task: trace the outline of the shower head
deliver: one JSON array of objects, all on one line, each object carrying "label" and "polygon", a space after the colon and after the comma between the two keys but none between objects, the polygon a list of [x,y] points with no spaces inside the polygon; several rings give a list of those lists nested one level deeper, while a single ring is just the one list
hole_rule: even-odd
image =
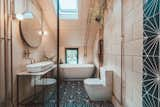
[{"label": "shower head", "polygon": [[31,1],[26,0],[24,1],[25,5],[25,9],[23,13],[16,14],[17,19],[22,20],[29,19],[33,19],[34,18],[33,13],[29,8],[29,6],[31,3]]},{"label": "shower head", "polygon": [[20,14],[16,14],[16,18],[20,20],[30,19],[34,19],[32,18],[34,17],[32,12],[28,11],[23,12],[25,13]]}]

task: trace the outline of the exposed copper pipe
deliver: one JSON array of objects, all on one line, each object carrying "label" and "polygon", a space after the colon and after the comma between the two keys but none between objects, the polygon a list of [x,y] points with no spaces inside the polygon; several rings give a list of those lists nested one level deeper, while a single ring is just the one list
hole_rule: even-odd
[{"label": "exposed copper pipe", "polygon": [[10,58],[9,60],[10,56],[10,52],[9,54],[10,50],[9,52],[10,47],[8,46],[10,46],[9,43],[11,39],[9,38],[10,32],[10,25],[9,27],[10,23],[9,8],[10,8],[9,6],[10,0],[5,0],[5,9],[4,7],[5,11],[4,15],[5,17],[5,25],[4,29],[5,27],[5,33],[4,31],[5,37],[4,35],[5,39],[4,44],[5,49],[4,54],[5,52],[5,78],[6,84],[5,89],[6,87],[5,91],[6,89],[6,98],[7,104],[9,104],[10,106],[11,102],[11,92],[10,94],[11,90],[11,86],[12,82],[11,84],[12,81],[9,79],[11,79],[10,75],[11,76],[10,72],[11,73],[9,68],[11,68],[10,63]]},{"label": "exposed copper pipe", "polygon": [[6,56],[6,32],[7,34],[6,29],[6,24],[7,26],[6,21],[6,0],[4,0],[3,4],[4,8],[3,13],[4,11],[3,15],[4,13],[3,17],[4,15],[4,23],[3,21],[4,25],[4,65],[5,63],[4,67],[4,71],[5,83],[5,106],[6,106],[8,98],[7,97],[7,88],[8,84],[7,81],[8,83],[7,78],[7,65],[6,67],[7,62],[6,59],[7,61]]},{"label": "exposed copper pipe", "polygon": [[10,3],[10,13],[11,17],[10,15],[11,19],[10,24],[11,22],[10,27],[11,36],[9,37],[11,37],[11,41],[10,46],[11,51],[10,56],[11,54],[11,60],[10,58],[11,62],[11,101],[12,99],[11,103],[12,101],[12,106],[14,106],[14,100],[13,96],[14,98],[13,92],[14,94],[13,90],[14,92],[13,85],[13,34],[12,29],[13,31],[12,26],[13,22],[14,10],[14,0],[11,0]]},{"label": "exposed copper pipe", "polygon": [[[4,34],[5,28],[4,30],[5,25],[4,27],[5,22],[4,18],[5,12],[4,14],[5,10],[5,6],[4,8],[5,4],[5,1],[2,0],[1,3],[2,3],[1,6],[2,6],[1,9],[3,11],[1,15],[2,15],[1,18],[3,19],[0,20],[1,24],[1,28],[4,28],[0,30],[2,31],[1,35],[0,42],[3,43],[4,43],[5,39],[5,32]],[[4,84],[4,89],[3,89],[5,92],[4,91],[5,96],[3,96],[5,101],[2,102],[2,106],[5,106],[6,102],[5,104],[6,99],[5,95],[6,96],[6,81],[4,80],[4,82],[3,86]],[[3,49],[1,53],[3,56],[4,54],[4,50],[5,52],[4,47],[2,44],[3,47],[1,48]],[[4,75],[4,79],[5,79],[5,75],[6,77],[5,73],[5,69],[2,70],[3,74],[4,73],[3,77]],[[1,60],[1,64],[2,62],[4,64],[4,60],[2,57],[3,60]],[[4,68],[5,66],[2,67]],[[3,33],[3,34],[2,35],[2,33]],[[4,42],[2,42],[2,41],[3,41]]]},{"label": "exposed copper pipe", "polygon": [[[4,37],[5,38],[1,38],[1,40],[4,40],[4,51],[3,49],[4,57],[4,77],[5,81],[4,79],[5,91],[5,106],[7,106],[7,105],[12,103],[13,94],[12,90],[13,92],[13,73],[12,69],[13,71],[12,64],[13,66],[12,61],[12,22],[11,24],[12,18],[9,13],[11,13],[12,9],[11,8],[11,0],[4,0],[2,5],[5,7],[1,8],[3,11],[3,24],[5,25],[1,26],[5,29],[3,29],[4,35],[3,33]],[[11,55],[11,59],[9,59],[10,57]],[[10,78],[11,80],[11,81],[9,80]],[[9,44],[10,41],[10,46]],[[10,8],[9,6],[10,4]]]}]

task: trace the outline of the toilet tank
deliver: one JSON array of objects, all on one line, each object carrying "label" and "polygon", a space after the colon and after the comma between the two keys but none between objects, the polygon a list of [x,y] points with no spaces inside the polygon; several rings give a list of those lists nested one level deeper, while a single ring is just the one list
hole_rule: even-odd
[{"label": "toilet tank", "polygon": [[113,71],[105,69],[107,68],[102,67],[100,69],[100,78],[104,86],[107,86],[108,85],[112,87],[112,77],[113,77],[112,73]]}]

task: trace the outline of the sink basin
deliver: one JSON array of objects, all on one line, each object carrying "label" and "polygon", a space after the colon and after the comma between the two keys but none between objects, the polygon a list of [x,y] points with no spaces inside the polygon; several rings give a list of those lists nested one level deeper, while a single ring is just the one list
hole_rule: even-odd
[{"label": "sink basin", "polygon": [[27,71],[32,73],[41,72],[48,69],[53,66],[53,62],[49,61],[43,61],[45,62],[41,62],[32,64],[26,65]]}]

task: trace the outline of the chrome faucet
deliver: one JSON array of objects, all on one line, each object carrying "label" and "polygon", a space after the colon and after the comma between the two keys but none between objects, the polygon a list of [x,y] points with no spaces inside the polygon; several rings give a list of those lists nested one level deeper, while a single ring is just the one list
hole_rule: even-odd
[{"label": "chrome faucet", "polygon": [[31,58],[31,64],[35,63],[36,62],[35,59]]}]

